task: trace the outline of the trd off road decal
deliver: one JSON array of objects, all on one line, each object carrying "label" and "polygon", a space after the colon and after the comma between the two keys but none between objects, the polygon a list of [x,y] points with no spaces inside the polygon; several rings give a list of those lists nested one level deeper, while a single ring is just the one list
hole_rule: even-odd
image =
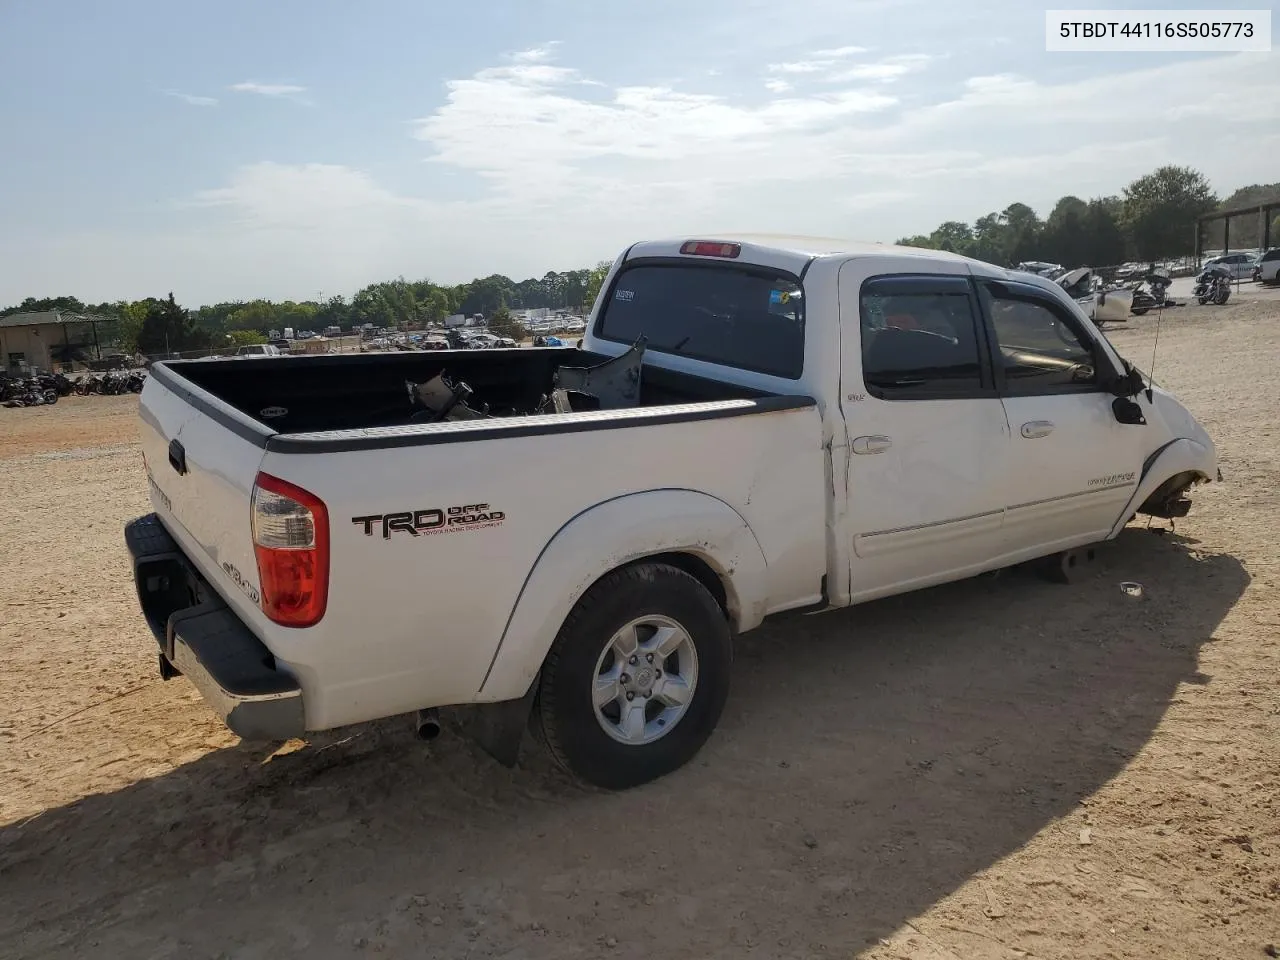
[{"label": "trd off road decal", "polygon": [[393,533],[402,532],[415,537],[423,535],[494,528],[505,520],[505,513],[483,503],[437,508],[433,508],[356,517],[351,518],[351,522],[362,527],[365,536],[372,536],[379,530],[383,539],[390,539]]}]

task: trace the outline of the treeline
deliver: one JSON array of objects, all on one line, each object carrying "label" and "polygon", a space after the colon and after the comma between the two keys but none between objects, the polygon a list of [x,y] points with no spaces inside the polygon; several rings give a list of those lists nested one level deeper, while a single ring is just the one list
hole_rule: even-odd
[{"label": "treeline", "polygon": [[211,349],[264,341],[269,331],[282,331],[287,327],[320,331],[333,325],[345,330],[368,323],[380,328],[438,323],[451,314],[481,315],[498,318],[499,325],[509,322],[509,310],[544,308],[582,311],[590,307],[609,268],[609,264],[518,281],[496,274],[459,285],[439,285],[428,280],[408,281],[403,278],[368,285],[350,298],[335,296],[322,301],[229,301],[189,310],[176,303],[172,292],[168,297],[87,305],[74,297],[28,298],[20,304],[0,311],[0,316],[21,312],[57,310],[102,315],[112,322],[100,333],[123,349],[147,354],[176,351]]},{"label": "treeline", "polygon": [[[323,301],[230,301],[187,310],[173,296],[88,305],[74,297],[30,298],[0,313],[54,310],[97,314],[113,321],[99,334],[122,349],[147,353],[211,349],[262,341],[270,331],[356,327],[367,323],[382,327],[436,323],[453,314],[484,314],[495,328],[510,328],[509,310],[540,308],[586,310],[593,302],[610,264],[517,281],[496,274],[456,286],[400,279],[368,285],[351,297],[335,296]],[[1031,207],[1018,202],[967,223],[949,220],[927,235],[902,238],[900,244],[948,250],[1004,266],[1030,260],[1044,260],[1068,266],[1107,266],[1134,260],[1156,260],[1191,254],[1194,250],[1194,223],[1207,212],[1280,202],[1280,183],[1248,186],[1219,201],[1203,174],[1191,168],[1165,166],[1130,183],[1120,195],[1085,199],[1063,196],[1043,221]],[[1261,244],[1262,231],[1256,215],[1233,219],[1230,244],[1237,249]],[[1224,245],[1220,222],[1205,232],[1203,248],[1219,249]],[[1280,243],[1280,220],[1277,216],[1271,235]]]},{"label": "treeline", "polygon": [[[1185,167],[1165,166],[1128,184],[1121,196],[1097,197],[1087,201],[1072,195],[1062,197],[1043,221],[1027,204],[1013,203],[1000,212],[992,212],[971,223],[946,221],[930,234],[901,238],[899,244],[951,251],[1003,266],[1036,260],[1062,264],[1067,267],[1113,265],[1134,260],[1152,261],[1194,254],[1196,218],[1212,212],[1280,201],[1280,183],[1247,186],[1220,201],[1201,172]],[[1232,219],[1229,243],[1237,249],[1261,245],[1263,237],[1257,214]],[[1223,224],[1214,222],[1202,235],[1202,250],[1223,248]],[[1272,226],[1272,242],[1280,242],[1280,215]]]}]

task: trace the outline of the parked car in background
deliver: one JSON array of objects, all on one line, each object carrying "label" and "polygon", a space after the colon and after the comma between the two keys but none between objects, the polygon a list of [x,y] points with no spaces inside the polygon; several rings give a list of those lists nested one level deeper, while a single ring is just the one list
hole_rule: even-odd
[{"label": "parked car in background", "polygon": [[1280,247],[1268,249],[1262,254],[1255,264],[1253,272],[1253,280],[1264,283],[1280,283]]},{"label": "parked car in background", "polygon": [[283,355],[281,349],[275,345],[269,344],[252,344],[239,347],[233,355],[237,358],[249,358],[278,357]]},{"label": "parked car in background", "polygon": [[1227,270],[1232,280],[1244,280],[1251,279],[1257,262],[1253,255],[1244,253],[1230,253],[1205,261],[1202,270],[1214,266],[1221,266]]}]

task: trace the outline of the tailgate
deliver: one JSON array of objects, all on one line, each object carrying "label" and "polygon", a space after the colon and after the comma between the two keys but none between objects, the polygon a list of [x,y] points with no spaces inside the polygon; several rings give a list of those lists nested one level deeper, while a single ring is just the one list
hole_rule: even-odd
[{"label": "tailgate", "polygon": [[251,537],[250,516],[252,490],[269,431],[158,364],[151,372],[140,398],[141,437],[152,508],[206,579],[252,627],[266,622],[259,607],[256,559]]}]

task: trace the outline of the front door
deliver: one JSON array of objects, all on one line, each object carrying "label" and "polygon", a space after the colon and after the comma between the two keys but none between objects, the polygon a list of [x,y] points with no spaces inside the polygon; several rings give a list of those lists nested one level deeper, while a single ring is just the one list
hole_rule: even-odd
[{"label": "front door", "polygon": [[843,535],[850,539],[851,593],[855,601],[955,579],[988,567],[1001,551],[1004,473],[1009,447],[1008,425],[995,387],[978,306],[965,264],[928,263],[929,274],[921,273],[919,261],[903,257],[902,262],[851,260],[840,269],[842,327],[841,404],[850,444],[847,460],[847,507]]},{"label": "front door", "polygon": [[995,346],[996,372],[1011,433],[1009,468],[1005,478],[1005,533],[1011,560],[1019,560],[1105,539],[1132,495],[1142,472],[1144,426],[1119,424],[1111,408],[1115,398],[1105,387],[1110,365],[1093,335],[1074,313],[1048,293],[1028,284],[982,281],[977,284]]}]

